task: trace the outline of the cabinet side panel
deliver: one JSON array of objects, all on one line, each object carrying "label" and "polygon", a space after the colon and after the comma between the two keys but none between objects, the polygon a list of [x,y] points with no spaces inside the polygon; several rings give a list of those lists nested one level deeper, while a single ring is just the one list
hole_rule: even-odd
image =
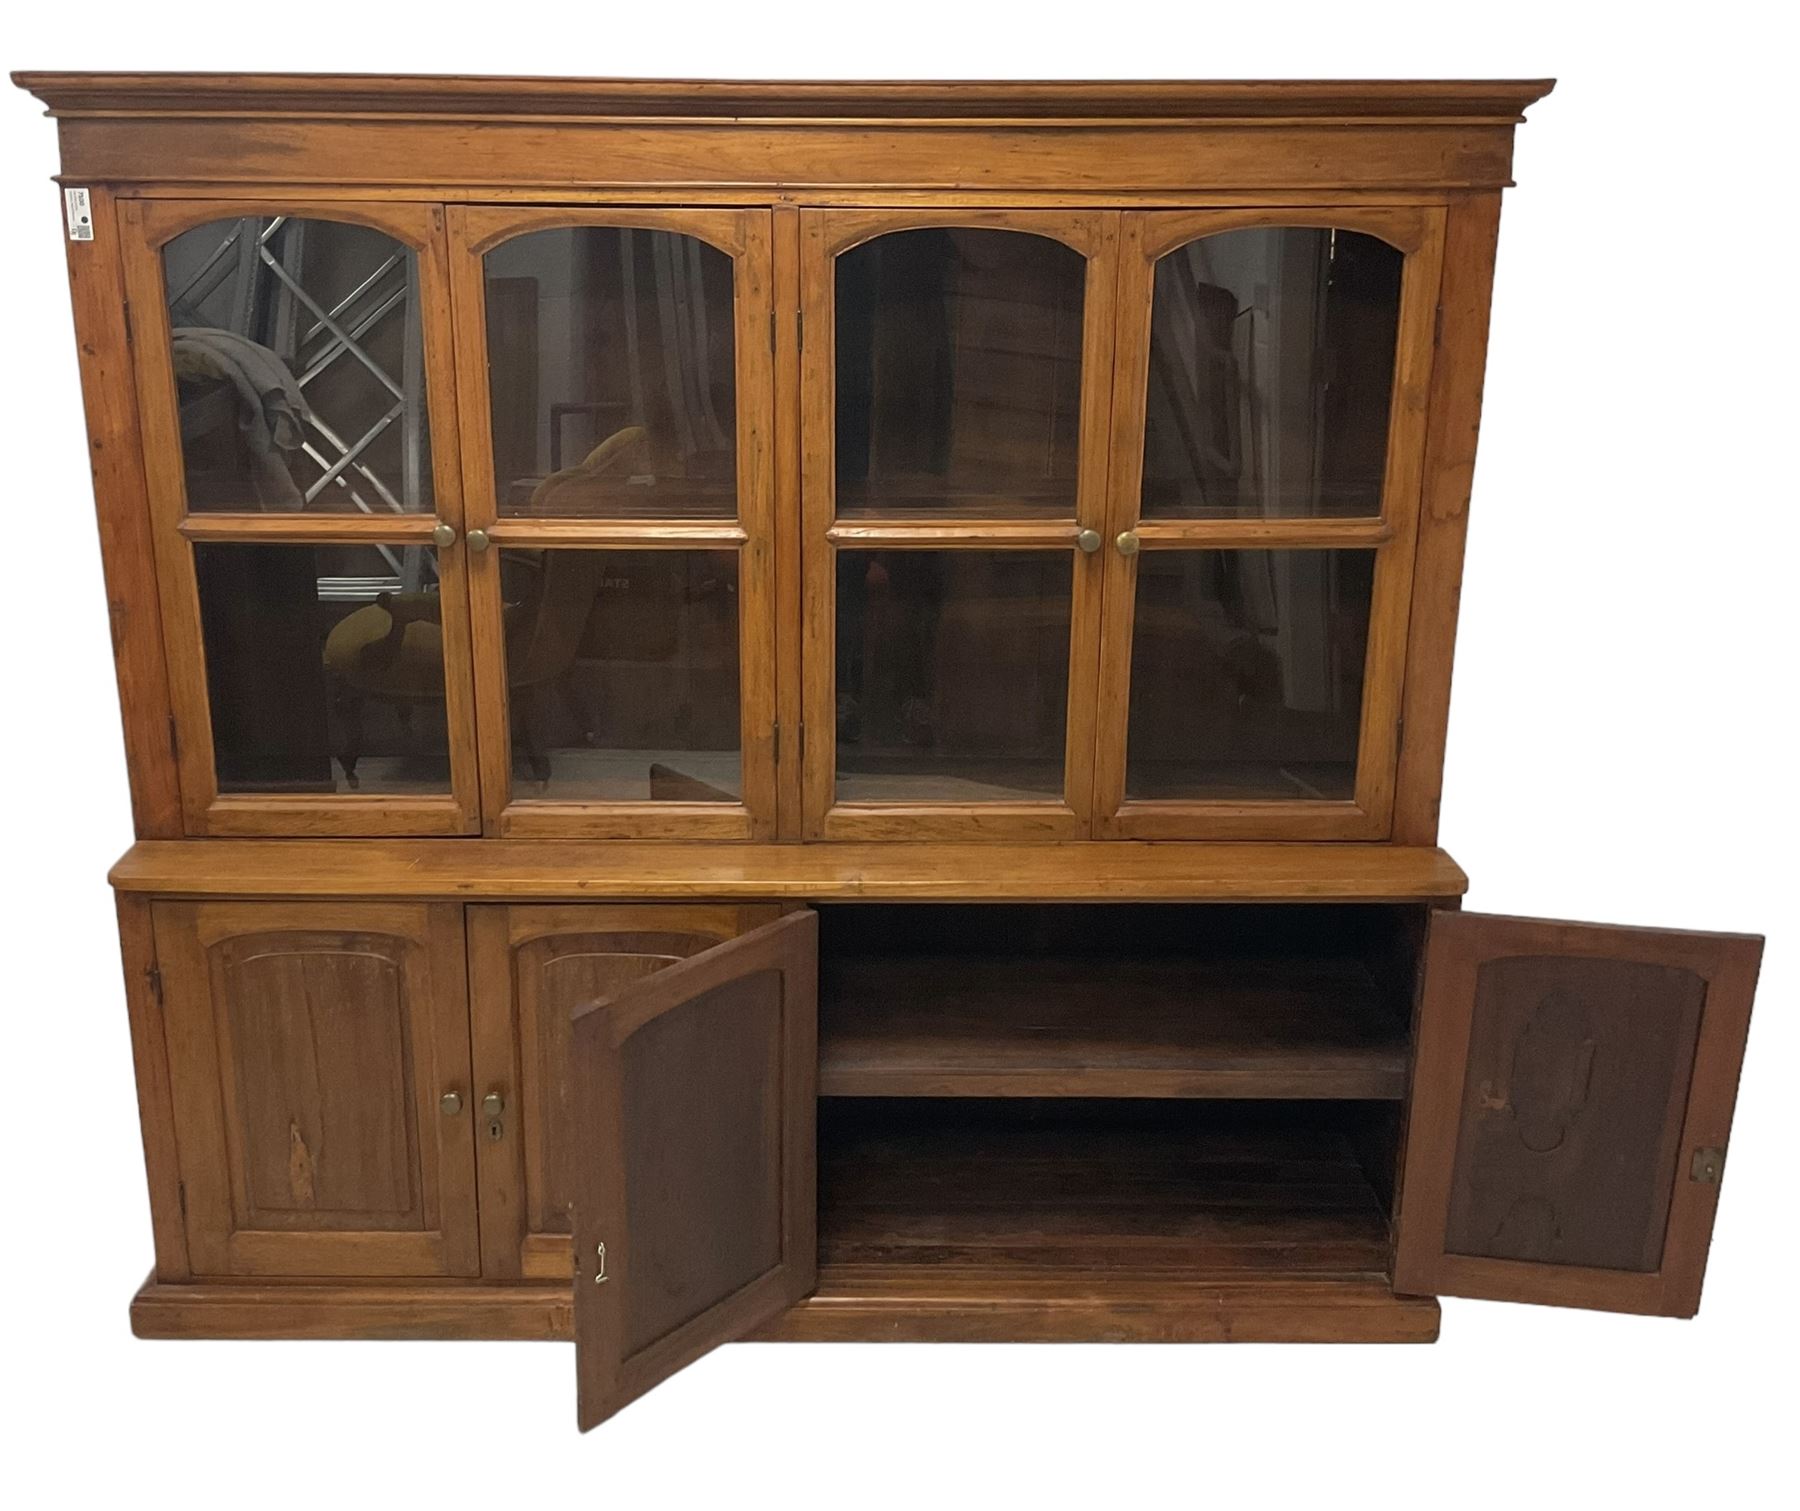
[{"label": "cabinet side panel", "polygon": [[150,900],[122,894],[116,901],[140,1120],[150,1201],[157,1281],[183,1281],[191,1275],[182,1211],[182,1199],[167,1051]]},{"label": "cabinet side panel", "polygon": [[1413,594],[1402,717],[1403,728],[1391,838],[1397,844],[1431,844],[1437,835],[1456,625],[1481,405],[1500,201],[1498,192],[1455,201],[1448,209],[1436,344],[1432,370],[1421,508],[1413,572]]},{"label": "cabinet side panel", "polygon": [[96,506],[135,831],[139,837],[179,837],[182,833],[180,793],[171,735],[169,696],[132,363],[115,202],[110,192],[91,191],[93,240],[67,242],[70,289],[88,438],[88,457]]}]

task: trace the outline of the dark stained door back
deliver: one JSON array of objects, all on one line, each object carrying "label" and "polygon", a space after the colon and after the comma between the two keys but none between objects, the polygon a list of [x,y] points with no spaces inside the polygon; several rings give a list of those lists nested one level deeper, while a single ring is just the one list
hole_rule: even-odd
[{"label": "dark stained door back", "polygon": [[817,918],[802,911],[689,958],[574,1013],[571,1058],[575,1203],[575,1300],[580,1426],[587,1430],[717,1345],[745,1335],[809,1293],[816,1283]]},{"label": "dark stained door back", "polygon": [[1396,1266],[1398,1290],[1681,1315],[1696,1311],[1761,948],[1755,938],[1594,926],[1447,912],[1434,915],[1427,947]]}]

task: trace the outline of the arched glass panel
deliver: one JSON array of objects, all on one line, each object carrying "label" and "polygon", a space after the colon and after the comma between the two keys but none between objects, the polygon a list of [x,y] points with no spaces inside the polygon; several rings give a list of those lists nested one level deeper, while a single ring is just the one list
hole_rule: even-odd
[{"label": "arched glass panel", "polygon": [[1380,515],[1404,257],[1396,248],[1366,233],[1299,227],[1259,227],[1226,231],[1190,242],[1159,259],[1155,270],[1140,514],[1145,518],[1374,517]]},{"label": "arched glass panel", "polygon": [[1071,247],[1045,236],[991,227],[908,229],[884,234],[847,251],[835,261],[836,511],[843,517],[899,516],[1062,517],[1076,513],[1085,258]]},{"label": "arched glass panel", "polygon": [[484,271],[491,436],[498,515],[556,518],[728,519],[737,516],[736,387],[732,257],[689,234],[623,227],[582,226],[534,231],[509,240],[485,254]]},{"label": "arched glass panel", "polygon": [[371,226],[268,215],[207,222],[171,239],[162,253],[187,503],[189,511],[391,515],[432,511],[434,505],[420,317],[418,261],[413,249]]}]

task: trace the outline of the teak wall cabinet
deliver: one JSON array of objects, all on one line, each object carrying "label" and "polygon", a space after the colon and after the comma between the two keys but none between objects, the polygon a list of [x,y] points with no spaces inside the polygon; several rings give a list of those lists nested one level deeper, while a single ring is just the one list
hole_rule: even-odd
[{"label": "teak wall cabinet", "polygon": [[157,1251],[132,1324],[152,1336],[575,1338],[585,1427],[726,1339],[1432,1340],[1442,1293],[1686,1315],[1697,1308],[1761,941],[1485,917],[1458,911],[1466,877],[1435,844],[1451,661],[1499,210],[1516,123],[1547,82],[841,84],[30,73],[60,130],[70,274],[137,831],[115,883]]}]

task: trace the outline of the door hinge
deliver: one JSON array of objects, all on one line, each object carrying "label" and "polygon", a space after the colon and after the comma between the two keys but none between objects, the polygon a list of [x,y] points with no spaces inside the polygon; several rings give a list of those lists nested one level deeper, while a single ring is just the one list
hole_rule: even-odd
[{"label": "door hinge", "polygon": [[178,1205],[181,1216],[185,1222],[188,1214],[187,1196],[184,1182],[178,1181],[177,1186]]},{"label": "door hinge", "polygon": [[797,745],[798,757],[803,763],[806,757],[806,740],[807,724],[803,721],[798,724],[797,737]]},{"label": "door hinge", "polygon": [[1441,302],[1436,305],[1434,320],[1433,349],[1441,346],[1444,317],[1444,306]]},{"label": "door hinge", "polygon": [[90,190],[85,187],[65,187],[64,194],[68,237],[71,242],[92,242],[94,238]]},{"label": "door hinge", "polygon": [[131,306],[129,300],[123,300],[122,306],[125,342],[128,348],[134,347],[135,338]]},{"label": "door hinge", "polygon": [[781,726],[779,721],[773,721],[771,728],[772,763],[779,766],[781,755]]},{"label": "door hinge", "polygon": [[180,759],[180,751],[177,722],[175,717],[172,713],[168,719],[168,729],[169,745],[172,758],[178,763]]},{"label": "door hinge", "polygon": [[146,980],[159,1012],[163,1009],[164,1005],[163,983],[159,966],[151,965],[145,969]]},{"label": "door hinge", "polygon": [[769,349],[771,354],[775,353],[777,346],[778,314],[775,310],[770,310],[768,325]]},{"label": "door hinge", "polygon": [[796,338],[798,350],[802,353],[804,352],[804,311],[796,309]]},{"label": "door hinge", "polygon": [[1403,751],[1406,728],[1406,721],[1404,715],[1397,720],[1396,729],[1396,758]]},{"label": "door hinge", "polygon": [[1700,1184],[1716,1185],[1720,1182],[1725,1155],[1723,1148],[1708,1148],[1695,1149],[1690,1166],[1690,1180]]}]

